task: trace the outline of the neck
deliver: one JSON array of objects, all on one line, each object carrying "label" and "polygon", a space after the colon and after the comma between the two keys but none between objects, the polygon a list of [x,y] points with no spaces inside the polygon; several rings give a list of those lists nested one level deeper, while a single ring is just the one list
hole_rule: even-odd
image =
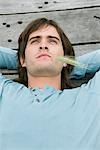
[{"label": "neck", "polygon": [[38,87],[42,89],[47,85],[51,86],[57,89],[61,89],[61,77],[60,76],[46,77],[35,77],[31,76],[29,77],[28,78],[28,87],[29,87],[33,88]]}]

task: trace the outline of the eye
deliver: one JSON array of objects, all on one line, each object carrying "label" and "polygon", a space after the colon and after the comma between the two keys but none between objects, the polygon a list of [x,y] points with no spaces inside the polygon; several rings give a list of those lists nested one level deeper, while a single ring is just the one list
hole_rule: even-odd
[{"label": "eye", "polygon": [[39,39],[34,39],[33,41],[32,39],[30,43],[33,44],[38,44],[40,42]]},{"label": "eye", "polygon": [[49,42],[52,44],[57,44],[57,41],[54,39],[49,39]]}]

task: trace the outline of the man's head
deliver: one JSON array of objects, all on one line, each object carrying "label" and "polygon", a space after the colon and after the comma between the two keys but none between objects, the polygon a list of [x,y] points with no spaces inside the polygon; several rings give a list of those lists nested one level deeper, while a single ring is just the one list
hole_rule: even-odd
[{"label": "man's head", "polygon": [[61,63],[56,60],[56,57],[59,56],[65,55],[74,56],[74,52],[70,42],[60,27],[54,21],[46,19],[47,18],[39,18],[39,19],[32,21],[25,29],[21,34],[18,41],[19,45],[18,57],[19,59],[19,78],[24,81],[20,81],[26,85],[27,85],[27,79],[29,75],[39,76],[40,75],[45,77],[46,76],[53,76],[59,74],[61,74],[61,89],[68,88],[70,87],[69,80],[69,78],[68,77],[73,67],[69,65],[68,65],[65,67],[63,67]]}]

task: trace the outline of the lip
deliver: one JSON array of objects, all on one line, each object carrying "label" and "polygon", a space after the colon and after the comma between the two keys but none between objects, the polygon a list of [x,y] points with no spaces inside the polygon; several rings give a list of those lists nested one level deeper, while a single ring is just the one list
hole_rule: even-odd
[{"label": "lip", "polygon": [[45,53],[38,55],[36,58],[48,57],[50,58],[51,56]]}]

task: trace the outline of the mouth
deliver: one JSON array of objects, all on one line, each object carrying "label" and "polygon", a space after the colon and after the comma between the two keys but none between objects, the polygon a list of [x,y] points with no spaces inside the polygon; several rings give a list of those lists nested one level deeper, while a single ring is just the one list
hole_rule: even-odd
[{"label": "mouth", "polygon": [[36,57],[37,59],[42,58],[51,58],[51,56],[47,54],[41,54]]}]

